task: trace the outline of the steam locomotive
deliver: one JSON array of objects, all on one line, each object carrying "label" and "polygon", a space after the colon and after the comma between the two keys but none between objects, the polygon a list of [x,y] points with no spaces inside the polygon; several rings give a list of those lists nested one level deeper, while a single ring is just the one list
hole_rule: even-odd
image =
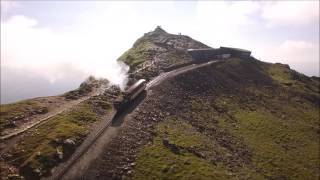
[{"label": "steam locomotive", "polygon": [[145,90],[147,84],[145,79],[140,79],[126,90],[123,94],[123,96],[119,97],[114,103],[114,105],[118,112],[121,111],[123,111],[139,94]]}]

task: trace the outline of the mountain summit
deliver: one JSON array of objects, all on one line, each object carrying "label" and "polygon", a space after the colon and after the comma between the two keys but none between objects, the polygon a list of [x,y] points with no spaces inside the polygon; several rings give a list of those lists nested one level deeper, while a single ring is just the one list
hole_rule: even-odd
[{"label": "mountain summit", "polygon": [[125,52],[118,60],[123,62],[130,66],[130,72],[135,79],[144,78],[148,79],[160,73],[160,72],[174,64],[177,64],[189,62],[192,60],[190,55],[185,50],[190,49],[209,48],[210,47],[185,35],[180,35],[172,34],[168,33],[159,26],[155,30],[150,32],[146,33],[134,43],[132,48]]},{"label": "mountain summit", "polygon": [[153,33],[162,34],[166,34],[167,32],[160,27],[162,26],[157,26],[155,30],[154,29]]},{"label": "mountain summit", "polygon": [[[123,93],[116,87],[108,86],[108,82],[90,78],[76,90],[60,96],[37,98],[1,106],[1,128],[11,132],[17,128],[24,129],[30,121],[36,126],[15,134],[13,139],[2,138],[0,163],[2,179],[39,179],[49,175],[57,179],[211,179],[319,179],[319,135],[320,79],[306,76],[292,69],[288,65],[277,63],[267,63],[250,56],[250,51],[237,48],[222,47],[214,49],[185,35],[167,33],[160,26],[153,31],[146,33],[134,43],[132,47],[118,59],[130,66],[130,84],[140,79],[146,79],[146,84],[139,84]],[[128,104],[124,110],[116,112],[115,103],[123,94],[127,95]],[[190,52],[195,52],[207,61],[198,61]]]},{"label": "mountain summit", "polygon": [[[288,65],[277,63],[273,64],[260,61],[253,57],[241,58],[235,58],[231,57],[213,64],[184,73],[168,79],[151,90],[152,92],[133,114],[126,131],[117,140],[113,147],[109,147],[104,150],[122,155],[105,158],[91,167],[87,174],[93,174],[94,170],[106,167],[121,167],[126,166],[118,160],[124,157],[133,159],[134,166],[128,176],[134,179],[278,179],[319,179],[319,174],[319,118],[319,87],[320,83],[319,78],[311,78],[293,70]],[[153,32],[147,33],[135,42],[134,46],[119,58],[131,67],[131,77],[136,79],[143,78],[152,79],[173,65],[187,63],[194,60],[185,50],[211,48],[206,45],[187,36],[165,33],[157,29]],[[121,177],[121,171],[115,172],[102,172],[101,176],[109,177],[115,174]],[[118,149],[124,149],[119,154]]]}]

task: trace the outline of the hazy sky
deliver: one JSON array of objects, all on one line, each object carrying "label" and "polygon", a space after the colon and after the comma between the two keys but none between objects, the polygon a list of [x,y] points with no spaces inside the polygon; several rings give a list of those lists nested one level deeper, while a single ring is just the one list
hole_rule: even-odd
[{"label": "hazy sky", "polygon": [[314,75],[319,76],[319,1],[277,1],[255,2],[194,1],[177,2],[165,1],[119,1],[97,2],[85,1],[1,1],[1,102],[5,103],[25,98],[58,94],[77,87],[84,78],[91,74],[102,77],[106,77],[115,83],[121,84],[125,76],[116,62],[117,58],[126,50],[130,48],[136,39],[140,37],[146,32],[153,30],[158,24],[166,30],[171,33],[182,33],[213,47],[228,46],[250,49],[255,57],[264,61],[289,64],[292,68],[309,76]]}]

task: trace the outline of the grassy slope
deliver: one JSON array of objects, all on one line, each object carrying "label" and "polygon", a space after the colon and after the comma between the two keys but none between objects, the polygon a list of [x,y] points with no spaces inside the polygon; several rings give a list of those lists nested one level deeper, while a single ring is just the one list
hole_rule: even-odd
[{"label": "grassy slope", "polygon": [[42,106],[39,102],[32,100],[25,100],[16,103],[1,105],[0,108],[0,129],[5,128],[5,125],[9,123],[14,120],[17,121],[25,117],[31,116],[33,113],[38,114],[45,113],[48,111],[47,107]]},{"label": "grassy slope", "polygon": [[[81,143],[89,132],[89,126],[100,119],[102,112],[110,109],[111,107],[106,98],[101,97],[97,98],[94,97],[81,103],[68,112],[63,113],[53,117],[44,124],[33,130],[28,131],[21,141],[18,142],[10,151],[9,156],[4,160],[9,164],[14,166],[20,168],[20,174],[29,179],[37,179],[41,176],[44,176],[50,174],[50,170],[55,166],[62,161],[67,160],[74,151],[77,146],[81,144]],[[69,138],[76,143],[70,146],[63,141]],[[57,151],[63,152],[63,159],[59,159],[57,156]]]},{"label": "grassy slope", "polygon": [[[157,132],[158,136],[154,140],[153,145],[147,147],[140,153],[140,157],[137,163],[136,170],[133,179],[209,179],[217,178],[221,179],[225,179],[229,176],[218,166],[214,165],[207,161],[193,155],[189,152],[191,148],[205,148],[211,146],[209,139],[198,132],[190,125],[182,121],[172,120],[168,120],[158,125]],[[180,148],[180,152],[176,154],[162,144],[162,138],[167,138],[170,143],[174,144]]]},{"label": "grassy slope", "polygon": [[123,54],[118,60],[123,62],[130,66],[130,69],[135,69],[136,66],[146,61],[151,54],[150,53],[152,52],[148,51],[155,46],[151,41],[143,37],[136,41],[139,43],[135,43],[135,45],[130,49]]},{"label": "grassy slope", "polygon": [[[298,73],[281,64],[268,64],[253,60],[244,60],[234,59],[230,61],[192,73],[175,78],[176,87],[181,89],[186,93],[193,93],[192,97],[187,98],[176,113],[174,119],[170,118],[158,124],[153,144],[147,145],[141,149],[134,172],[133,179],[226,179],[319,179],[319,82]],[[168,138],[169,142],[179,149],[180,153],[172,151],[161,142],[163,138]],[[196,91],[198,87],[208,89]]]},{"label": "grassy slope", "polygon": [[[25,118],[30,117],[37,114],[43,114],[47,113],[50,109],[50,101],[55,101],[49,97],[40,97],[42,98],[37,98],[19,101],[14,103],[6,104],[1,104],[0,107],[0,129],[10,128],[14,127],[14,123],[12,122],[16,122],[20,121]],[[92,77],[90,77],[85,81],[91,81],[88,83],[89,82],[84,82],[75,90],[70,91],[61,96],[62,97],[57,96],[53,98],[58,98],[54,100],[56,100],[60,98],[64,99],[64,97],[67,99],[78,99],[83,96],[88,95],[88,93],[92,92],[93,88],[101,85],[98,83],[106,83],[103,81],[99,82]]]}]

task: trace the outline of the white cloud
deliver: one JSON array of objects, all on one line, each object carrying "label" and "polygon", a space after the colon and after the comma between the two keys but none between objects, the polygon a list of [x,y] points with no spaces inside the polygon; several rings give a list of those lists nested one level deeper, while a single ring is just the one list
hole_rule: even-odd
[{"label": "white cloud", "polygon": [[254,2],[225,2],[221,1],[217,2],[211,1],[199,1],[197,5],[197,20],[199,21],[203,21],[208,24],[214,24],[218,26],[243,25],[250,23],[250,18],[249,16],[256,12],[258,7],[258,4]]},{"label": "white cloud", "polygon": [[[280,62],[288,64],[300,71],[310,75],[318,74],[317,70],[319,58],[319,44],[310,43],[310,32],[296,32],[304,28],[318,25],[319,13],[318,8],[320,2],[286,2],[282,1],[272,2],[243,1],[239,2],[211,1],[185,2],[170,2],[166,1],[154,2],[117,2],[113,1],[107,2],[99,1],[81,5],[82,11],[78,11],[78,2],[74,4],[60,4],[65,8],[58,14],[50,14],[56,10],[50,6],[50,2],[43,3],[39,13],[35,13],[29,4],[21,2],[11,5],[3,5],[5,1],[1,1],[1,11],[6,7],[6,12],[10,12],[6,18],[1,18],[1,70],[4,66],[10,68],[23,69],[45,78],[52,82],[58,82],[65,78],[71,79],[70,72],[80,76],[85,76],[91,74],[107,78],[116,84],[123,84],[125,75],[116,61],[121,54],[131,47],[134,41],[145,33],[160,25],[170,33],[180,32],[209,45],[214,47],[223,46],[230,46],[251,49],[254,55],[265,61]],[[41,11],[47,11],[46,7],[51,10],[45,17],[41,15]],[[10,17],[16,11],[26,13],[25,15],[18,15]],[[269,27],[281,26],[279,28],[265,29],[265,24]],[[303,34],[306,39],[300,38],[295,34]],[[71,7],[73,8],[71,12],[65,12]],[[52,18],[53,23],[46,18]],[[285,41],[285,39],[299,39]],[[276,44],[281,40],[282,44]],[[288,29],[289,35],[285,34]]]},{"label": "white cloud", "polygon": [[17,1],[7,0],[3,0],[1,1],[0,2],[0,6],[1,14],[5,14],[6,13],[12,9],[19,6],[19,3]]},{"label": "white cloud", "polygon": [[61,64],[66,64],[86,74],[92,74],[99,77],[105,77],[115,84],[120,84],[123,88],[126,81],[126,74],[123,69],[129,68],[124,65],[120,65],[115,61],[119,56],[132,46],[133,42],[143,35],[144,32],[154,29],[158,23],[158,19],[165,23],[167,19],[161,19],[161,15],[155,18],[144,15],[145,8],[150,11],[155,6],[172,11],[173,2],[154,2],[150,3],[134,2],[122,2],[93,2],[95,8],[89,10],[75,15],[72,24],[68,24],[67,28],[55,29],[58,27],[46,27],[40,26],[37,20],[23,15],[16,15],[1,22],[2,31],[1,32],[1,48],[2,52],[1,56],[4,66],[17,67],[22,67],[36,73],[40,74],[53,82],[58,79],[63,79],[66,72],[61,72]]},{"label": "white cloud", "polygon": [[[65,64],[81,71],[85,74],[89,75],[91,74],[100,77],[108,78],[112,83],[124,86],[126,82],[126,67],[119,65],[116,61],[117,56],[121,55],[120,51],[115,49],[118,45],[110,43],[109,38],[114,34],[108,35],[105,27],[94,26],[91,31],[86,32],[73,30],[69,32],[56,32],[49,28],[37,27],[37,20],[21,16],[14,16],[1,24],[2,29],[1,34],[1,52],[2,66],[15,67],[22,67],[31,71],[42,75],[52,82],[65,78],[68,73],[68,68],[61,68]],[[111,42],[115,42],[114,37]],[[116,53],[107,53],[113,51]]]},{"label": "white cloud", "polygon": [[249,29],[255,26],[255,19],[251,17],[257,16],[259,12],[260,4],[259,2],[251,2],[243,1],[239,2],[213,1],[197,1],[196,16],[195,21],[192,26],[193,30],[192,29],[195,38],[201,41],[209,44],[215,47],[222,46],[237,46],[242,47],[247,46],[247,42],[241,33],[245,30]]},{"label": "white cloud", "polygon": [[[286,35],[270,29],[267,34],[256,30],[264,28],[259,26],[269,27],[282,26],[283,30],[287,29],[293,32],[297,31],[296,26],[304,27],[312,25],[316,25],[319,21],[313,21],[319,18],[319,12],[317,8],[320,2],[286,2],[282,1],[272,2],[223,2],[199,1],[197,8],[197,16],[195,24],[193,27],[193,37],[199,40],[215,47],[222,46],[227,46],[245,48],[252,50],[254,56],[264,61],[277,62],[288,64],[293,68],[308,75],[319,75],[319,45],[305,40],[285,40],[278,44],[277,41],[281,41],[282,38],[285,39]],[[252,32],[257,33],[252,35],[243,33]]]},{"label": "white cloud", "polygon": [[270,47],[259,52],[259,58],[262,58],[263,61],[276,62],[280,62],[285,64],[289,64],[291,68],[310,76],[315,75],[319,75],[319,45],[311,42],[300,40],[287,40],[275,47]]},{"label": "white cloud", "polygon": [[313,49],[311,48],[315,47],[315,44],[309,42],[303,41],[297,41],[287,40],[280,45],[280,49],[285,51],[289,51],[304,50]]},{"label": "white cloud", "polygon": [[265,3],[262,9],[261,15],[267,22],[269,27],[285,25],[297,25],[297,26],[309,23],[313,21],[319,22],[319,1],[275,1],[277,2],[273,2]]}]

